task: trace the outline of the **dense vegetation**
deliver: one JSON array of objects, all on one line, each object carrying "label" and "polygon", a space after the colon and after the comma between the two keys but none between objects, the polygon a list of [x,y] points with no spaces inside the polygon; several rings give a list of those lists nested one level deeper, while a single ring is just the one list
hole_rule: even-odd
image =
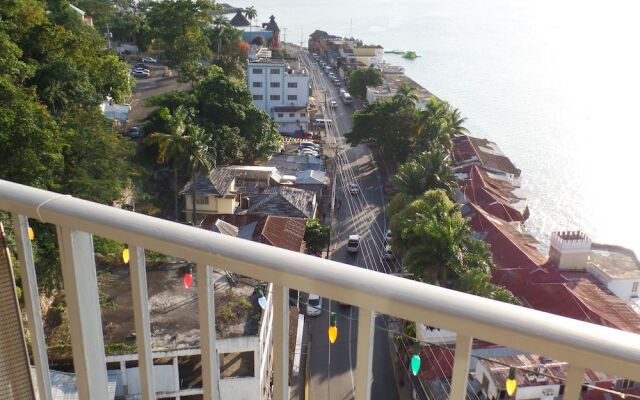
[{"label": "dense vegetation", "polygon": [[349,74],[348,81],[348,87],[350,94],[351,94],[361,99],[364,99],[366,95],[366,87],[379,85],[383,83],[383,74],[376,68],[369,67],[354,70]]},{"label": "dense vegetation", "polygon": [[347,137],[348,142],[354,145],[366,140],[377,144],[388,161],[397,166],[397,172],[391,179],[395,191],[387,207],[391,230],[394,234],[391,245],[395,254],[402,256],[405,270],[412,274],[413,279],[436,284],[462,291],[507,302],[518,303],[517,299],[506,289],[490,283],[493,264],[490,251],[485,243],[473,237],[466,219],[462,216],[459,205],[453,202],[455,181],[449,158],[452,137],[466,132],[459,112],[447,103],[432,97],[424,110],[417,107],[415,89],[405,85],[389,101],[375,101],[354,114],[354,127]]}]

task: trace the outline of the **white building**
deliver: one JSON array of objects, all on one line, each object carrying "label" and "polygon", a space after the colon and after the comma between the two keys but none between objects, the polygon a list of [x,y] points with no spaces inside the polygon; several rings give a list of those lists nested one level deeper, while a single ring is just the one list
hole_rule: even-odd
[{"label": "white building", "polygon": [[254,105],[266,111],[277,124],[279,131],[283,133],[292,133],[299,130],[304,130],[308,129],[309,117],[307,110],[309,91],[309,75],[307,70],[301,67],[297,60],[256,59],[248,61],[247,76],[248,87],[251,93]]},{"label": "white building", "polygon": [[595,277],[614,294],[629,305],[635,312],[640,313],[640,263],[633,251],[619,246],[597,244],[592,242],[590,238],[582,232],[555,232],[551,235],[549,260],[559,267],[559,271],[586,271]]},{"label": "white building", "polygon": [[[532,399],[551,400],[562,398],[564,393],[564,383],[567,378],[569,363],[547,359],[533,354],[521,354],[509,356],[491,358],[502,364],[484,360],[477,360],[475,371],[475,379],[479,382],[481,391],[487,399],[504,399],[508,398],[516,400]],[[617,379],[604,373],[585,369],[583,379],[584,383],[593,385],[608,382],[613,385],[617,384]],[[506,392],[506,382],[511,368],[504,365],[505,364],[515,367],[515,379],[517,383],[517,389],[513,397],[509,397]]]}]

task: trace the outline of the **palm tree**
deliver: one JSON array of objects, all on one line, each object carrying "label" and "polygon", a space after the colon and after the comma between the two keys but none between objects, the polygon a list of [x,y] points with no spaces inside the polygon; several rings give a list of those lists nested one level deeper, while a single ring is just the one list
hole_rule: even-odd
[{"label": "palm tree", "polygon": [[191,171],[192,205],[192,222],[195,227],[196,221],[196,206],[197,184],[201,173],[208,177],[213,168],[215,168],[216,160],[213,150],[209,145],[211,139],[202,128],[196,125],[191,125],[187,136],[188,148],[188,161]]},{"label": "palm tree", "polygon": [[398,172],[392,179],[392,180],[398,191],[403,192],[415,197],[422,195],[425,191],[433,189],[443,189],[447,191],[451,191],[451,186],[455,181],[450,165],[448,152],[439,147],[427,152],[422,153],[406,162],[399,167]]},{"label": "palm tree", "polygon": [[442,146],[449,148],[451,147],[450,126],[450,117],[449,104],[434,97],[430,97],[427,108],[418,112],[418,119],[416,133],[416,147],[420,150],[427,150]]},{"label": "palm tree", "polygon": [[257,12],[254,6],[250,6],[250,7],[245,8],[243,13],[247,19],[248,18],[250,21],[250,37],[249,42],[251,42],[253,38],[252,37],[252,20],[257,17]]},{"label": "palm tree", "polygon": [[410,86],[404,81],[393,97],[392,102],[396,104],[402,108],[407,107],[415,109],[417,102],[418,104],[419,99],[416,93],[417,90],[415,86]]},{"label": "palm tree", "polygon": [[460,113],[459,109],[449,106],[449,117],[447,123],[447,129],[449,136],[457,136],[470,133],[469,132],[466,127],[463,126],[463,124],[466,120],[466,118],[462,117]]},{"label": "palm tree", "polygon": [[147,145],[158,145],[158,150],[156,160],[157,164],[165,164],[170,163],[173,169],[174,181],[174,206],[175,220],[178,221],[178,195],[177,172],[177,160],[188,150],[188,138],[185,134],[187,126],[194,112],[179,105],[173,114],[166,107],[160,111],[160,118],[165,121],[167,132],[155,132],[146,137],[143,142]]}]

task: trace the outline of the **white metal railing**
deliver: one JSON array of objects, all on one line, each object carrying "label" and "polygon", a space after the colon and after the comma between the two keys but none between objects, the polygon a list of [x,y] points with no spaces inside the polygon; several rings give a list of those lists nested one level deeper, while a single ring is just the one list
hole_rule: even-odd
[{"label": "white metal railing", "polygon": [[640,335],[634,334],[457,292],[339,263],[231,237],[155,218],[0,180],[0,209],[12,214],[22,269],[23,287],[40,393],[50,393],[46,354],[37,294],[27,217],[57,225],[63,275],[70,320],[72,344],[78,391],[81,399],[105,399],[107,395],[106,370],[100,314],[92,240],[93,234],[128,243],[132,254],[132,280],[138,284],[134,291],[135,321],[143,399],[154,399],[148,312],[138,301],[145,296],[143,248],[189,260],[197,264],[199,281],[208,283],[198,285],[201,337],[203,391],[205,399],[219,398],[218,360],[215,350],[213,287],[211,283],[212,264],[237,273],[273,283],[274,399],[288,399],[288,287],[310,292],[359,307],[356,380],[356,399],[369,399],[371,377],[371,361],[374,312],[392,315],[408,320],[428,323],[458,333],[450,398],[465,399],[471,341],[475,338],[566,361],[570,366],[565,392],[566,399],[578,399],[584,368],[592,368],[613,375],[640,381]]}]

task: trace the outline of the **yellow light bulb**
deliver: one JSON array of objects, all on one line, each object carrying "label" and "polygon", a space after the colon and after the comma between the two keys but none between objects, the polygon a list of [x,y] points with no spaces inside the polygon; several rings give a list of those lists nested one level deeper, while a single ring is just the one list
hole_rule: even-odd
[{"label": "yellow light bulb", "polygon": [[517,382],[515,378],[515,368],[511,366],[508,378],[505,383],[507,394],[512,397],[515,393],[517,389]]},{"label": "yellow light bulb", "polygon": [[30,227],[28,227],[28,236],[31,241],[33,241],[35,239],[35,235],[33,229]]},{"label": "yellow light bulb", "polygon": [[122,252],[122,259],[125,264],[129,262],[130,257],[129,250],[128,248],[124,248]]},{"label": "yellow light bulb", "polygon": [[336,326],[330,326],[328,329],[328,334],[330,343],[333,344],[336,342],[338,333],[338,330]]}]

